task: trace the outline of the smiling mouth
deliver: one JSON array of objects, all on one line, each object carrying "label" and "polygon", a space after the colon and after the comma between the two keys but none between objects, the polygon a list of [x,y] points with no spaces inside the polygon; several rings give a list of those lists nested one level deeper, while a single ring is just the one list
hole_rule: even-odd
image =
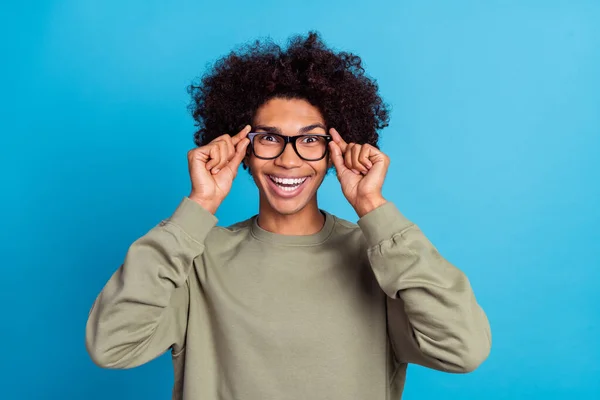
[{"label": "smiling mouth", "polygon": [[283,178],[271,175],[268,175],[269,179],[282,190],[288,192],[292,192],[297,189],[305,182],[308,177],[294,178]]}]

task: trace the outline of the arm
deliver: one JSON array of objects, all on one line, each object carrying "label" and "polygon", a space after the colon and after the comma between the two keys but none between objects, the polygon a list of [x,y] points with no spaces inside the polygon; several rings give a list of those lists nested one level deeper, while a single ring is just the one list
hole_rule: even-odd
[{"label": "arm", "polygon": [[171,347],[175,353],[184,348],[187,323],[187,313],[189,297],[187,282],[188,274],[195,260],[199,261],[204,249],[204,241],[208,233],[216,224],[216,217],[188,198],[184,198],[172,216],[155,227],[130,246],[123,265],[114,273],[95,301],[89,315],[86,327],[86,347],[92,359],[97,365],[107,368],[131,368],[145,363],[161,355]]},{"label": "arm", "polygon": [[362,216],[358,223],[367,241],[367,256],[379,284],[387,295],[388,333],[398,362],[413,363],[439,370],[450,372],[470,372],[479,366],[489,355],[491,344],[491,331],[486,315],[476,300],[468,279],[462,272],[443,258],[415,224],[406,219],[393,204],[388,202]]}]

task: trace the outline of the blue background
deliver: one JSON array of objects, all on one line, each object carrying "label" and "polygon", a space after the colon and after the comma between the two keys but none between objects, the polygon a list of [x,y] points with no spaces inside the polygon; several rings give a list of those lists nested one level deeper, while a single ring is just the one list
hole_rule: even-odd
[{"label": "blue background", "polygon": [[[393,109],[391,125],[383,131],[382,146],[392,160],[384,194],[418,225],[449,260],[466,272],[491,322],[495,342],[489,360],[473,374],[450,375],[414,366],[409,369],[404,399],[600,399],[600,251],[598,227],[600,222],[600,1],[589,0],[489,1],[259,1],[64,1],[16,1],[0,6],[0,134],[2,289],[0,399],[168,399],[173,379],[169,355],[128,372],[103,370],[92,364],[84,348],[84,328],[90,305],[112,272],[119,266],[130,243],[171,212],[189,189],[186,153],[192,146],[193,122],[188,112],[186,86],[203,72],[207,64],[248,40],[269,36],[281,43],[291,35],[317,28],[331,47],[358,53]],[[232,192],[218,213],[223,226],[256,213],[256,192],[248,175],[241,172]],[[350,220],[357,220],[332,174],[321,189],[321,207]]]}]

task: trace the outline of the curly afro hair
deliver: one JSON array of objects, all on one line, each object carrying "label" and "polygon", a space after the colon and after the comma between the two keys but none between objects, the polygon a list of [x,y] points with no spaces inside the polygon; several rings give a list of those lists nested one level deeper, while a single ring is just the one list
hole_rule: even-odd
[{"label": "curly afro hair", "polygon": [[326,47],[317,33],[310,31],[306,37],[296,36],[290,39],[287,49],[283,49],[271,41],[255,42],[218,60],[197,85],[191,84],[188,89],[193,99],[189,107],[198,128],[194,136],[194,142],[199,146],[205,145],[224,133],[235,134],[248,124],[252,124],[253,118],[258,108],[272,98],[302,98],[319,109],[328,127],[335,127],[346,141],[377,146],[379,130],[387,126],[389,121],[389,111],[379,95],[377,83],[365,75],[361,59],[356,55],[345,52],[337,53]]}]

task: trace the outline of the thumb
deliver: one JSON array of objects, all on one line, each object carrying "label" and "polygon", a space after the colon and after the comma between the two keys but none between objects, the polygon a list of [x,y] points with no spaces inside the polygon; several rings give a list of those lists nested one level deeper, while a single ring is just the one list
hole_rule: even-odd
[{"label": "thumb", "polygon": [[229,164],[234,171],[237,169],[246,155],[246,150],[250,142],[250,140],[246,138],[244,138],[238,143],[236,147],[236,151],[234,156],[229,162]]},{"label": "thumb", "polygon": [[330,141],[331,156],[332,160],[335,167],[339,175],[340,176],[348,170],[345,165],[340,146],[336,142]]}]

